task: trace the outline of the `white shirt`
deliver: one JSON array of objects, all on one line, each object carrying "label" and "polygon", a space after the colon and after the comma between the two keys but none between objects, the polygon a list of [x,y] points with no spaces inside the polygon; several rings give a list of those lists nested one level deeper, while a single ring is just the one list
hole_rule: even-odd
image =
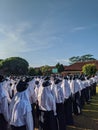
[{"label": "white shirt", "polygon": [[90,87],[90,80],[86,79],[84,82],[85,87]]},{"label": "white shirt", "polygon": [[39,108],[40,110],[49,111],[53,110],[54,111],[54,115],[56,115],[56,106],[55,99],[52,94],[51,91],[50,86],[44,87],[40,86],[38,93],[38,102]]},{"label": "white shirt", "polygon": [[67,99],[71,96],[71,92],[70,85],[68,81],[68,80],[63,79],[63,81],[61,85],[61,86],[63,90],[64,98]]},{"label": "white shirt", "polygon": [[75,80],[71,80],[70,85],[71,90],[72,94],[74,94],[78,92],[80,92],[81,88],[80,90],[80,86],[76,78]]},{"label": "white shirt", "polygon": [[3,87],[3,83],[0,83],[0,114],[3,114],[4,117],[7,122],[9,122],[9,115],[8,102],[7,96],[4,88]]},{"label": "white shirt", "polygon": [[18,126],[16,127],[25,125],[27,126],[27,130],[34,130],[33,125],[33,119],[32,114],[31,110],[32,112],[31,105],[29,99],[28,93],[26,89],[25,91],[21,92],[17,92],[17,93],[14,98],[13,98],[11,103],[10,106],[10,124],[14,126]]},{"label": "white shirt", "polygon": [[29,98],[31,104],[36,103],[37,99],[37,96],[33,86],[31,86],[29,85],[27,89]]},{"label": "white shirt", "polygon": [[83,90],[85,87],[83,81],[82,81],[79,79],[77,80],[80,86],[80,90]]},{"label": "white shirt", "polygon": [[64,98],[63,89],[61,87],[61,83],[57,84],[55,86],[55,83],[52,89],[52,92],[55,98],[57,104],[58,103],[64,103]]}]

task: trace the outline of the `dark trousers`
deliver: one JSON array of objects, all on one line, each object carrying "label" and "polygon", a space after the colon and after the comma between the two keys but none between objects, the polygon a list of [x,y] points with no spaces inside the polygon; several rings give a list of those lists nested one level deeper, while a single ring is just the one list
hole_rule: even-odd
[{"label": "dark trousers", "polygon": [[56,110],[57,114],[58,126],[59,130],[66,130],[66,122],[65,118],[64,105],[63,103],[56,103]]},{"label": "dark trousers", "polygon": [[90,99],[90,87],[86,87],[85,92],[85,97],[86,103],[88,103]]},{"label": "dark trousers", "polygon": [[34,124],[34,128],[38,128],[38,122],[39,124],[38,120],[39,114],[39,109],[38,104],[33,103],[31,106],[32,108],[32,112]]},{"label": "dark trousers", "polygon": [[85,104],[85,89],[82,89],[81,94],[80,100],[81,106],[81,108],[83,108]]},{"label": "dark trousers", "polygon": [[7,130],[7,123],[5,119],[4,118],[3,114],[0,114],[0,130]]},{"label": "dark trousers", "polygon": [[95,82],[93,85],[93,94],[96,95],[96,88],[97,84]]},{"label": "dark trousers", "polygon": [[55,116],[54,115],[53,111],[45,111],[39,110],[39,130],[58,130],[57,125],[57,121]]},{"label": "dark trousers", "polygon": [[26,130],[26,126],[14,127],[16,126],[11,126],[11,130]]},{"label": "dark trousers", "polygon": [[74,123],[73,117],[72,114],[72,98],[70,96],[69,98],[65,100],[64,104],[65,116],[66,121],[66,125],[73,125]]},{"label": "dark trousers", "polygon": [[78,91],[77,93],[75,93],[74,97],[75,95],[73,102],[73,111],[75,115],[77,115],[81,114],[81,109],[80,96]]}]

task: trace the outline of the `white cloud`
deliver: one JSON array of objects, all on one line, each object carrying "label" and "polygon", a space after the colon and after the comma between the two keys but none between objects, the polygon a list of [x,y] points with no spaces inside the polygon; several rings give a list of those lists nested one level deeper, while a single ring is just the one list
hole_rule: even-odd
[{"label": "white cloud", "polygon": [[87,27],[79,26],[80,27],[76,27],[71,30],[71,32],[81,31],[87,29]]},{"label": "white cloud", "polygon": [[68,65],[69,64],[69,60],[67,59],[57,59],[56,62],[59,62],[61,64]]},{"label": "white cloud", "polygon": [[29,23],[23,23],[19,25],[5,26],[7,25],[0,25],[0,55],[1,59],[3,56],[4,58],[7,57],[15,55],[20,55],[22,53],[31,52],[41,50],[46,48],[50,48],[52,45],[53,44],[49,44],[50,40],[48,36],[49,35],[45,35],[45,31],[40,32],[42,31],[41,30],[37,31],[39,30],[33,30],[32,32],[32,27],[33,25]]},{"label": "white cloud", "polygon": [[98,27],[98,24],[91,24],[93,25],[83,26],[78,26],[71,29],[71,32],[84,31],[82,30],[91,29],[97,27]]}]

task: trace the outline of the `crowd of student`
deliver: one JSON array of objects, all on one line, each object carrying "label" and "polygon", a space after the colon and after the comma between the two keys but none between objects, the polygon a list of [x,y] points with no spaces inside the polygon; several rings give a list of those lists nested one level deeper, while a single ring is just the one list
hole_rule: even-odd
[{"label": "crowd of student", "polygon": [[0,76],[0,130],[34,130],[34,128],[38,128],[40,130],[66,130],[66,126],[69,125],[74,125],[73,114],[77,115],[82,114],[82,109],[85,104],[86,103],[90,103],[92,96],[96,95],[96,85],[98,81],[98,76],[96,75],[91,77],[82,75],[69,75],[65,77],[59,76],[53,76],[25,77],[27,76],[21,77],[15,77],[17,76],[9,77],[5,77],[1,75]]}]

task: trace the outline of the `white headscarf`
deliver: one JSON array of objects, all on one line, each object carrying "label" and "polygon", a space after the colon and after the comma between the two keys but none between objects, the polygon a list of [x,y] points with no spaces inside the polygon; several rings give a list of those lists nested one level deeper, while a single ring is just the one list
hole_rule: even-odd
[{"label": "white headscarf", "polygon": [[53,110],[54,112],[55,115],[56,113],[56,106],[55,99],[52,94],[51,91],[50,86],[45,87],[41,86],[40,87],[38,93],[38,101],[39,109],[46,111],[50,111]]},{"label": "white headscarf", "polygon": [[30,82],[28,83],[29,85],[27,89],[29,98],[31,104],[34,103],[36,103],[37,99],[37,96],[34,89],[35,85],[35,83],[33,81],[32,83]]},{"label": "white headscarf", "polygon": [[[7,95],[5,89],[3,85],[3,82],[0,82],[0,113],[2,113],[4,117],[7,122],[9,121],[9,114],[8,101]],[[2,104],[2,100],[4,103],[5,104]]]},{"label": "white headscarf", "polygon": [[2,98],[7,97],[5,90],[3,87],[3,82],[1,82],[0,85],[0,104],[2,99]]},{"label": "white headscarf", "polygon": [[64,98],[67,99],[71,96],[71,92],[70,85],[68,82],[68,80],[64,79],[63,80],[63,81],[61,85],[61,86],[63,90]]},{"label": "white headscarf", "polygon": [[57,84],[54,84],[53,89],[52,87],[52,92],[55,97],[56,103],[63,103],[64,102],[64,98],[63,91],[61,87],[61,82]]},{"label": "white headscarf", "polygon": [[28,112],[31,112],[31,107],[28,94],[27,90],[26,90],[22,92],[17,92],[15,96],[14,96],[10,105],[10,115],[11,119],[10,117],[11,121],[10,120],[11,124],[15,125],[16,126],[20,126],[24,124],[22,124],[24,120],[25,123],[24,119],[22,119],[24,115]]}]

